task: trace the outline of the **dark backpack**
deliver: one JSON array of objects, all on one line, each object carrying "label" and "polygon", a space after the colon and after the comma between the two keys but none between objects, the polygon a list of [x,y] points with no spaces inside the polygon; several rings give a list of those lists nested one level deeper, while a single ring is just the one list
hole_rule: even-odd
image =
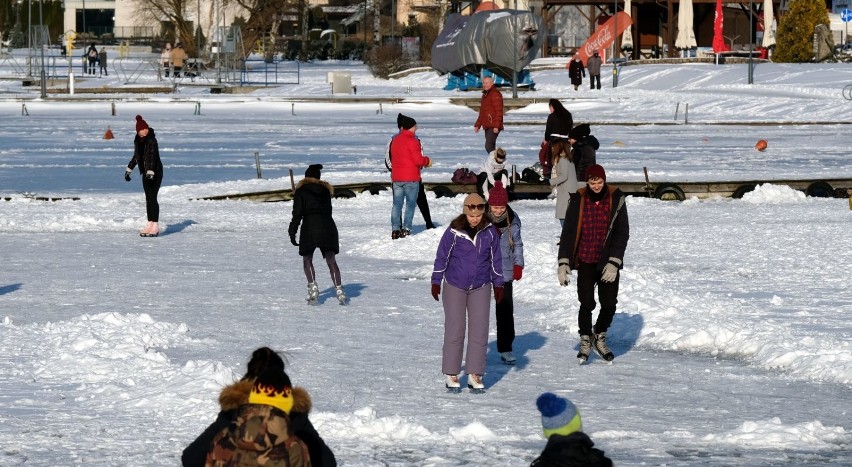
[{"label": "dark backpack", "polygon": [[467,168],[459,168],[454,171],[451,181],[455,183],[468,184],[473,184],[477,183],[477,178],[476,174],[472,172]]},{"label": "dark backpack", "polygon": [[524,182],[534,184],[541,184],[547,181],[543,176],[543,169],[540,163],[537,163],[532,166],[524,169],[521,174],[521,180]]}]

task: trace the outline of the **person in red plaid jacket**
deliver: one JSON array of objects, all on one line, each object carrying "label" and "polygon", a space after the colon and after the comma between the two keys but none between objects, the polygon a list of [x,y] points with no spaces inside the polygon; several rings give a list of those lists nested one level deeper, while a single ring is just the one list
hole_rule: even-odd
[{"label": "person in red plaid jacket", "polygon": [[[579,333],[581,338],[577,357],[581,364],[587,360],[592,348],[606,361],[612,361],[614,356],[606,343],[606,333],[612,322],[616,309],[620,273],[629,236],[629,224],[624,192],[606,184],[606,174],[602,166],[596,164],[589,167],[586,172],[587,186],[571,194],[560,239],[558,258],[558,278],[561,286],[568,286],[572,270],[577,270],[577,292],[580,305],[578,316]],[[597,321],[592,324],[592,312],[596,306],[594,294],[596,285],[601,306]]]}]

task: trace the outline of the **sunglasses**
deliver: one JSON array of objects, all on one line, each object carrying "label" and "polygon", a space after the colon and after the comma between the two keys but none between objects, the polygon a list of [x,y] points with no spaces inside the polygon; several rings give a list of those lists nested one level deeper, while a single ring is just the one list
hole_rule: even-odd
[{"label": "sunglasses", "polygon": [[468,209],[473,210],[478,210],[482,211],[484,210],[486,205],[484,204],[467,204],[469,205],[465,205]]}]

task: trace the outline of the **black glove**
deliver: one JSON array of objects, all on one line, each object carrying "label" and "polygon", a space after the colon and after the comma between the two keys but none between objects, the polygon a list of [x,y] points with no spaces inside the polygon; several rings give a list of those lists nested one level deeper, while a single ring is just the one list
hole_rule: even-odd
[{"label": "black glove", "polygon": [[153,171],[149,170],[145,172],[147,173],[146,174],[145,177],[149,180],[153,180],[155,175]]},{"label": "black glove", "polygon": [[431,287],[431,293],[434,299],[434,300],[438,301],[439,299],[439,295],[441,290],[441,286],[438,284],[432,284]]},{"label": "black glove", "polygon": [[291,244],[295,246],[299,246],[299,243],[296,241],[295,234],[290,234],[290,238]]},{"label": "black glove", "polygon": [[128,182],[132,181],[131,180],[131,174],[132,170],[128,168],[127,168],[124,175],[124,179]]}]

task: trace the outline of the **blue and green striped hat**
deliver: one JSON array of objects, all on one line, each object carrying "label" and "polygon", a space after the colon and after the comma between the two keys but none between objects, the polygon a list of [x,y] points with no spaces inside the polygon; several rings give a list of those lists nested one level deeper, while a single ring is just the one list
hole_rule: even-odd
[{"label": "blue and green striped hat", "polygon": [[536,402],[537,407],[541,414],[544,436],[548,439],[552,434],[557,434],[565,436],[575,432],[582,431],[582,424],[580,414],[577,408],[570,400],[558,396],[549,392],[540,395]]}]

